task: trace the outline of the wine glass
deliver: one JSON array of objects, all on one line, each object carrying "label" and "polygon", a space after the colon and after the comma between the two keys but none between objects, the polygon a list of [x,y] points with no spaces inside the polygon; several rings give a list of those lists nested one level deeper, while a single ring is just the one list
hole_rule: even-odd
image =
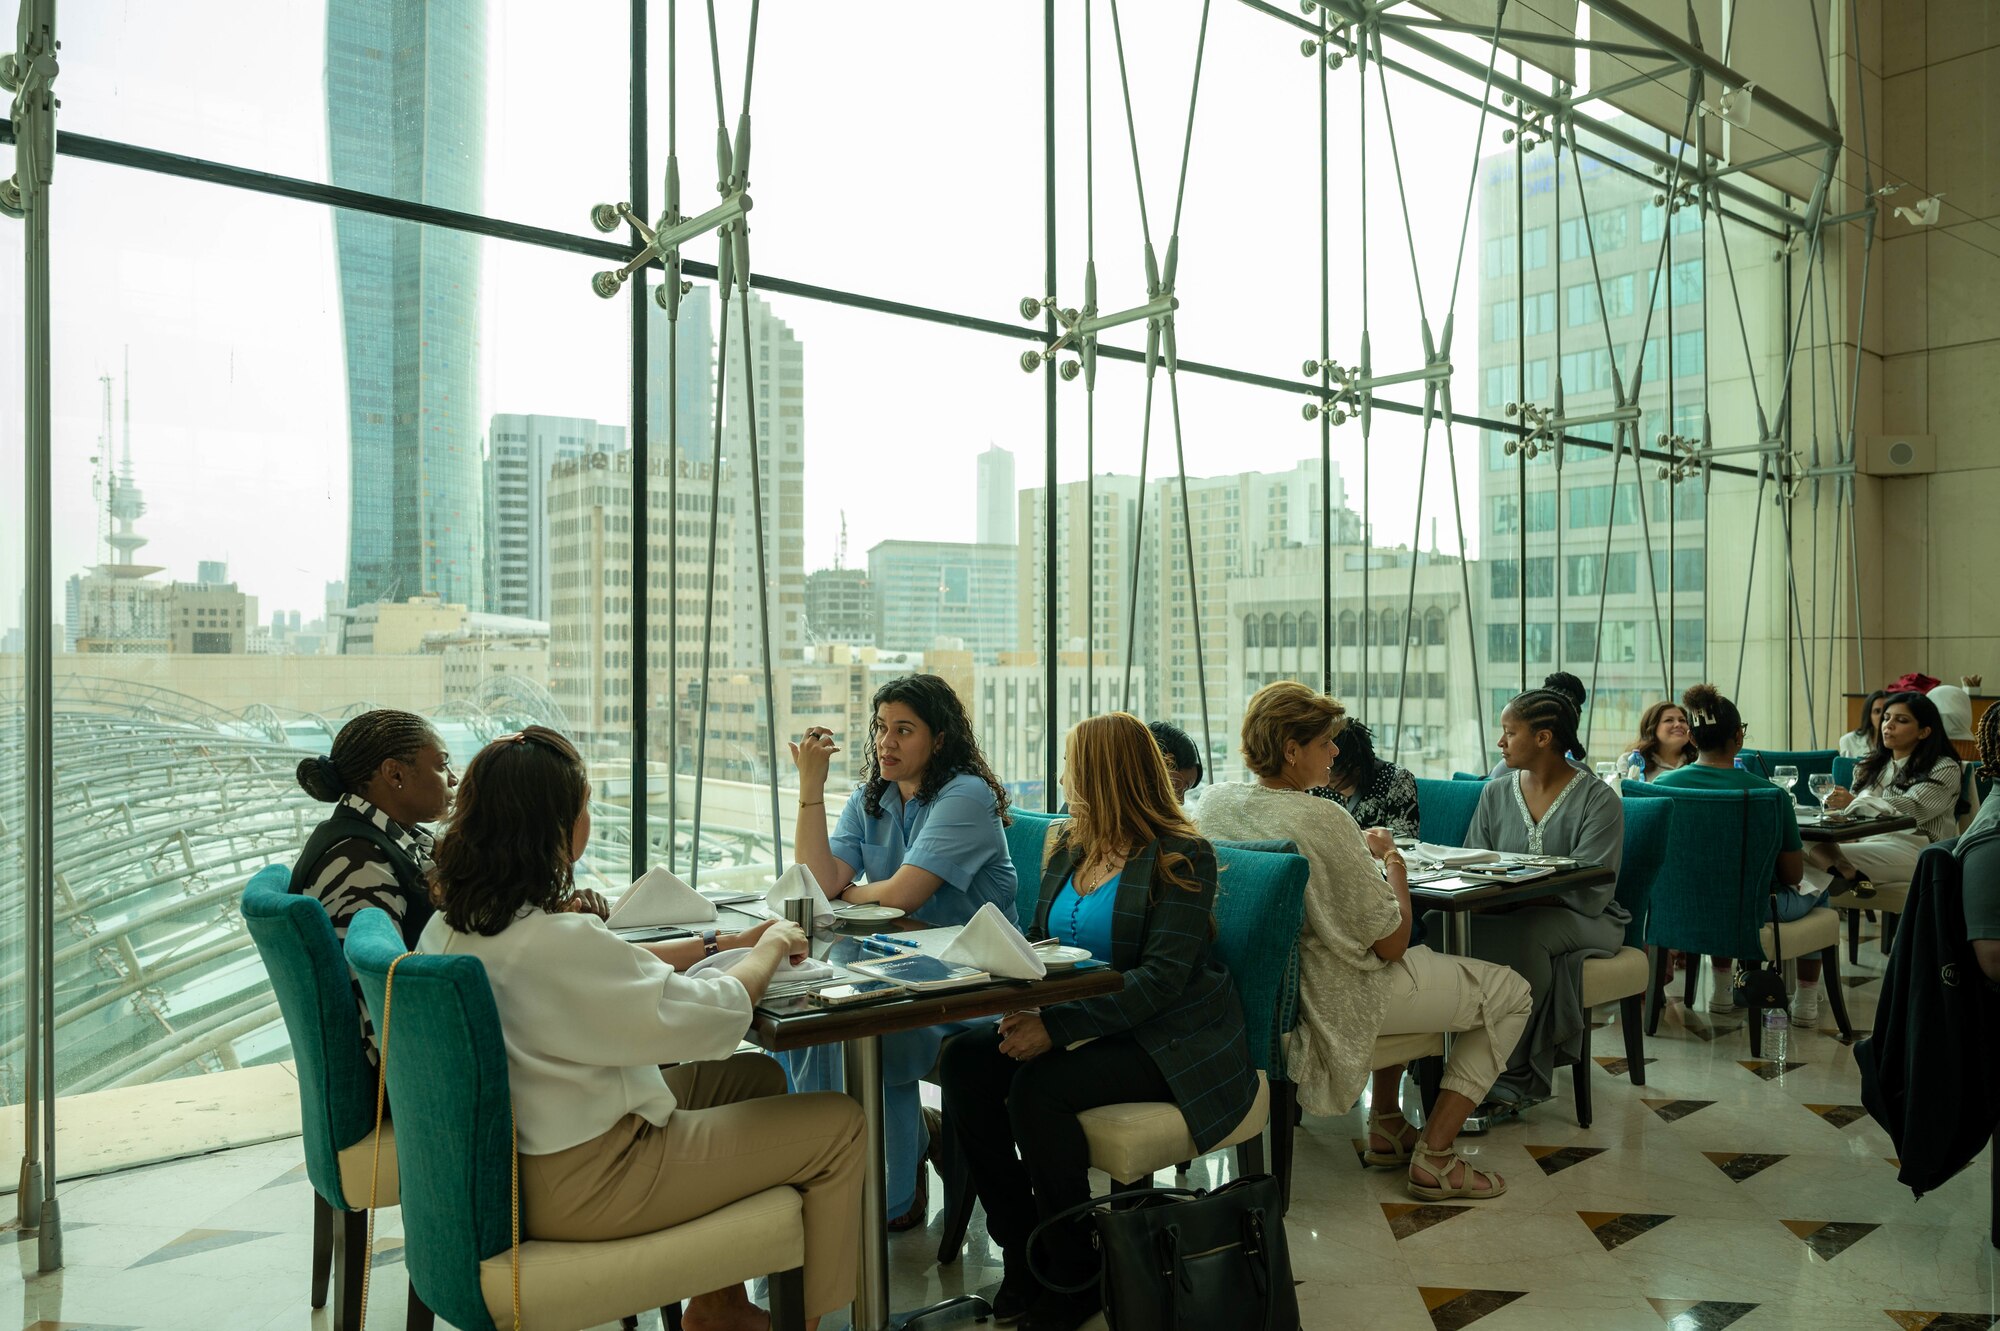
[{"label": "wine glass", "polygon": [[1793,765],[1776,765],[1773,769],[1772,781],[1787,792],[1788,798],[1792,799],[1796,808],[1796,797],[1791,795],[1791,791],[1798,781],[1799,775],[1797,767]]},{"label": "wine glass", "polygon": [[1836,783],[1831,772],[1815,772],[1808,777],[1807,786],[1814,799],[1823,809],[1826,797],[1834,788]]},{"label": "wine glass", "polygon": [[1602,780],[1608,784],[1613,784],[1616,771],[1615,764],[1609,761],[1600,761],[1595,764],[1595,773]]}]

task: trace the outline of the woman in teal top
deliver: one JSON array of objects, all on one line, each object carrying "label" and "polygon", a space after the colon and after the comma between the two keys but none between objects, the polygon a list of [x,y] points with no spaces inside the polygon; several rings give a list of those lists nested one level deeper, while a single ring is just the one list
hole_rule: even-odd
[{"label": "woman in teal top", "polygon": [[[799,773],[799,806],[795,830],[795,855],[834,901],[888,905],[934,926],[963,925],[987,902],[1015,919],[1016,874],[1005,837],[1007,795],[988,767],[957,695],[939,676],[918,674],[891,681],[876,691],[864,765],[868,780],[848,798],[831,837],[825,817],[825,784],[836,738],[825,728],[812,728],[790,747]],[[919,1100],[919,1083],[935,1064],[942,1040],[967,1026],[964,1022],[888,1035],[882,1039],[888,1227],[899,1232],[924,1223],[929,1177],[922,1167],[932,1136]],[[818,1051],[799,1051],[784,1059],[800,1090],[840,1089],[839,1059],[831,1046]]]},{"label": "woman in teal top", "polygon": [[[1653,783],[1667,788],[1716,791],[1774,788],[1772,783],[1735,765],[1745,739],[1745,725],[1734,702],[1722,696],[1712,683],[1690,686],[1681,701],[1689,719],[1691,739],[1699,757],[1694,762],[1656,776]],[[1805,859],[1797,819],[1786,802],[1777,804],[1780,842],[1772,888],[1775,918],[1783,922],[1797,921],[1825,902],[1827,894],[1802,885]],[[1811,1026],[1818,1013],[1820,961],[1800,958],[1797,963],[1798,985],[1791,1007],[1793,1024]],[[1709,1005],[1710,1012],[1725,1013],[1740,1007],[1732,991],[1733,958],[1712,957],[1715,990]]]}]

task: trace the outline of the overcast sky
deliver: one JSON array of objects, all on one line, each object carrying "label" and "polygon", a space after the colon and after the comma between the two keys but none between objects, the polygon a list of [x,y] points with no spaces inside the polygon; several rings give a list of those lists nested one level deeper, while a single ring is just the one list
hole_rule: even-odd
[{"label": "overcast sky", "polygon": [[[324,583],[345,575],[348,478],[342,352],[330,213],[323,208],[63,158],[58,166],[54,285],[56,583],[96,560],[90,461],[100,432],[101,374],[118,374],[130,346],[134,470],[148,502],[143,559],[192,578],[197,559],[223,559],[264,610],[318,611]],[[756,66],[752,260],[760,272],[1011,321],[1021,296],[1043,294],[1041,6],[765,5]],[[1016,451],[1019,485],[1041,481],[1044,389],[1016,364],[1024,344],[783,297],[772,303],[806,347],[807,569],[831,564],[843,510],[854,563],[879,539],[966,539],[973,514],[975,456],[993,442]],[[1227,2],[1213,6],[1181,228],[1179,348],[1186,357],[1292,378],[1319,343],[1318,79],[1292,28]],[[213,0],[194,6],[126,2],[64,7],[63,128],[312,179],[326,178],[322,6]],[[626,194],[627,35],[623,2],[573,0],[557,24],[532,0],[492,0],[485,209],[493,216],[589,234],[588,207]],[[480,421],[499,411],[628,418],[627,308],[590,294],[594,259],[486,242]],[[1474,154],[1475,108],[1393,75],[1389,81],[1426,307],[1441,334]],[[1152,234],[1165,260],[1200,9],[1192,0],[1125,6],[1128,62]],[[1318,452],[1319,432],[1291,397],[1187,374],[1180,399],[1190,474],[1286,469]],[[1095,243],[1105,310],[1143,301],[1142,240],[1107,6],[1097,5]],[[1378,372],[1420,364],[1417,305],[1376,81],[1369,80],[1370,327]],[[1356,66],[1333,73],[1333,351],[1353,363],[1362,325]],[[1080,304],[1085,247],[1085,131],[1081,7],[1065,5],[1059,32],[1060,300]],[[679,136],[688,212],[712,200],[714,106],[702,7],[683,5]],[[1376,416],[1371,511],[1384,544],[1410,539],[1420,433],[1409,417]],[[1134,366],[1107,364],[1097,390],[1098,470],[1137,470],[1144,379]],[[1457,407],[1477,410],[1476,229],[1458,302]],[[668,144],[665,5],[654,5],[651,144],[658,165]],[[1084,474],[1082,382],[1060,385],[1063,478]],[[21,232],[0,224],[0,308],[18,309]],[[1438,429],[1424,508],[1456,547]],[[1350,423],[1333,436],[1350,503],[1361,506],[1361,433]],[[1164,376],[1158,383],[1151,474],[1171,474],[1173,435]],[[742,89],[741,28],[722,33],[726,101],[732,126]],[[1458,431],[1468,536],[1476,542],[1477,439]],[[18,385],[20,327],[0,319],[0,385]],[[18,475],[19,416],[0,412],[8,474]],[[0,543],[0,587],[19,584],[19,542]],[[1480,151],[1503,148],[1490,122]]]}]

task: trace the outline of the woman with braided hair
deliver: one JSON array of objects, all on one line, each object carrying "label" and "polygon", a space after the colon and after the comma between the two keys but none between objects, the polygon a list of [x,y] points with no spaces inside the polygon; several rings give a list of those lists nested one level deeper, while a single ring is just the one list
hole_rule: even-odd
[{"label": "woman with braided hair", "polygon": [[[1989,981],[2000,982],[2000,800],[1988,799],[1959,838],[1953,851],[1960,862],[1966,930],[1981,968]],[[1975,737],[1982,766],[1981,774],[1989,780],[2000,779],[2000,707],[1989,707],[1976,724]]]},{"label": "woman with braided hair", "polygon": [[[1503,711],[1498,745],[1507,771],[1486,783],[1466,836],[1465,845],[1507,852],[1564,856],[1617,871],[1623,854],[1623,813],[1619,795],[1581,766],[1588,753],[1578,732],[1578,707],[1566,693],[1548,687],[1517,695]],[[1489,1100],[1521,1107],[1550,1097],[1556,1063],[1577,1059],[1587,1016],[1582,1006],[1581,971],[1586,957],[1615,955],[1622,945],[1629,914],[1614,898],[1614,883],[1557,894],[1555,905],[1482,914],[1473,936],[1473,955],[1514,969],[1529,981],[1534,1007],[1506,1070],[1489,1093]]]}]

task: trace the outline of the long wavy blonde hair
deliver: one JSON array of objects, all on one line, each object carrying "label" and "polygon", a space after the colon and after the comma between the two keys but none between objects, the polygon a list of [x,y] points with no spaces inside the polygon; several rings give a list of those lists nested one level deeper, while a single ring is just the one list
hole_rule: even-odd
[{"label": "long wavy blonde hair", "polygon": [[[1177,800],[1160,750],[1149,728],[1131,713],[1116,712],[1085,719],[1070,731],[1065,743],[1064,762],[1070,814],[1059,839],[1079,866],[1112,855],[1130,858],[1150,843],[1167,838],[1197,839],[1199,835]],[[1186,855],[1162,850],[1157,862],[1154,880],[1197,892]]]}]

